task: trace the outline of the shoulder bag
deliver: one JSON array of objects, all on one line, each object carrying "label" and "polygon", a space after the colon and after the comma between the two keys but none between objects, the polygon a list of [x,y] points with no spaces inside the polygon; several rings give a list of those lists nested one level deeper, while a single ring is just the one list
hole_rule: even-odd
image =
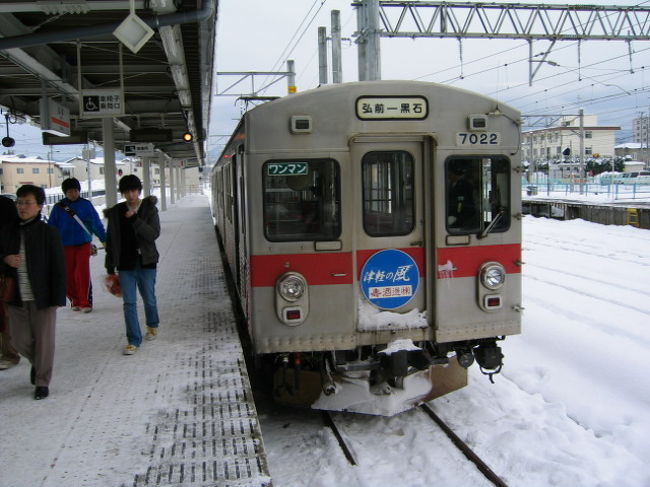
[{"label": "shoulder bag", "polygon": [[15,299],[16,291],[16,282],[14,277],[7,275],[0,275],[0,299],[4,302],[11,302]]}]

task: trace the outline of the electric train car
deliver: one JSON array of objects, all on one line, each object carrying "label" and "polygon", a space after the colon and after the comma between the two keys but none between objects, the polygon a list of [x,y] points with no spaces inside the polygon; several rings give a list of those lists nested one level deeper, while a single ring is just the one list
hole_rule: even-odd
[{"label": "electric train car", "polygon": [[391,415],[467,385],[467,368],[475,362],[490,379],[501,370],[503,355],[498,344],[505,336],[520,333],[521,309],[521,180],[519,112],[493,99],[451,86],[411,81],[372,81],[326,86],[271,101],[246,112],[211,172],[213,218],[247,325],[256,366],[269,374],[276,400],[326,409]]}]

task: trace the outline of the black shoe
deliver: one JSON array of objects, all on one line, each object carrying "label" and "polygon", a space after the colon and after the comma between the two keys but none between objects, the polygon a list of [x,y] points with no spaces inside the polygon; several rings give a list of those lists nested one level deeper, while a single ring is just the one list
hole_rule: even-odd
[{"label": "black shoe", "polygon": [[34,399],[37,400],[41,400],[49,396],[49,390],[47,386],[39,386],[35,388]]},{"label": "black shoe", "polygon": [[32,366],[30,372],[30,381],[32,385],[35,385],[35,376],[36,374],[34,366]]}]

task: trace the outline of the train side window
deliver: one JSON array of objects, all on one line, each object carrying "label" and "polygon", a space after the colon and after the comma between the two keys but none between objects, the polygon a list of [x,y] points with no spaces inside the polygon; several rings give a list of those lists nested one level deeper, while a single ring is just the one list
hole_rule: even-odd
[{"label": "train side window", "polygon": [[388,236],[405,235],[411,233],[414,227],[415,215],[413,175],[414,171],[413,157],[406,151],[374,151],[364,154],[362,161],[363,200],[363,222],[365,232],[371,236]]},{"label": "train side window", "polygon": [[336,240],[341,234],[340,209],[340,173],[338,163],[331,159],[301,159],[299,160],[277,160],[267,161],[263,166],[264,216],[264,227],[266,238],[271,241]]},{"label": "train side window", "polygon": [[507,230],[510,226],[510,162],[507,158],[498,156],[491,157],[468,156],[470,157],[451,157],[446,162],[446,224],[448,232],[454,234],[469,233],[502,232]]}]

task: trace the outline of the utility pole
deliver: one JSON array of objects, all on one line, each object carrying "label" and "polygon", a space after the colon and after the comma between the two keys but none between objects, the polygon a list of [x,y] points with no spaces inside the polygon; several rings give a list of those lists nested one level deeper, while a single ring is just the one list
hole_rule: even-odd
[{"label": "utility pole", "polygon": [[341,48],[341,35],[340,14],[340,10],[332,10],[331,15],[332,50],[332,81],[334,84],[338,84],[342,83],[342,71]]},{"label": "utility pole", "polygon": [[318,37],[319,71],[319,85],[326,85],[328,82],[328,76],[327,53],[327,40],[326,27],[322,26],[318,28]]},{"label": "utility pole", "polygon": [[584,161],[585,157],[584,144],[584,111],[581,107],[579,110],[579,120],[580,142],[580,189],[580,194],[583,194],[583,190],[585,173],[585,166]]},{"label": "utility pole", "polygon": [[[646,146],[645,154],[646,164],[646,169],[650,169],[650,106],[648,109],[648,115],[645,120],[645,124]],[[643,146],[643,144],[640,145]]]}]

